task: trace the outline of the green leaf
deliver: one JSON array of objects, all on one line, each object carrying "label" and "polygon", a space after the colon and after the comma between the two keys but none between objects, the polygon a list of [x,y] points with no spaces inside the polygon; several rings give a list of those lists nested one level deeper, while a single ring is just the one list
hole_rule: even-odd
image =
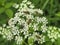
[{"label": "green leaf", "polygon": [[34,39],[32,36],[28,38],[28,43],[29,45],[33,45]]},{"label": "green leaf", "polygon": [[11,9],[7,9],[6,12],[5,12],[8,17],[11,18],[13,17],[13,11]]},{"label": "green leaf", "polygon": [[0,0],[0,4],[3,5],[5,5],[3,4],[7,1],[5,0]]},{"label": "green leaf", "polygon": [[2,14],[5,10],[6,9],[2,7],[1,9],[0,7],[0,14]]},{"label": "green leaf", "polygon": [[59,37],[55,43],[55,45],[60,45],[60,39]]},{"label": "green leaf", "polygon": [[56,15],[56,16],[60,17],[60,13],[59,11]]},{"label": "green leaf", "polygon": [[13,4],[11,1],[10,3],[6,3],[5,8],[10,8]]},{"label": "green leaf", "polygon": [[29,27],[29,33],[33,33],[34,32],[33,27]]},{"label": "green leaf", "polygon": [[32,0],[32,1],[34,4],[38,4],[39,0]]},{"label": "green leaf", "polygon": [[43,45],[52,45],[52,42],[48,41]]},{"label": "green leaf", "polygon": [[46,36],[45,40],[48,41],[50,41],[49,37]]},{"label": "green leaf", "polygon": [[8,19],[7,15],[3,14],[3,16],[1,13],[0,18],[0,25],[5,24],[6,24],[9,19]]}]

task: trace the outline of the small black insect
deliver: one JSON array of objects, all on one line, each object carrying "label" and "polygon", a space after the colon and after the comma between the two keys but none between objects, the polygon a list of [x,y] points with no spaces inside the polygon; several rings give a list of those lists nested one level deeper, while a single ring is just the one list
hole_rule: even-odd
[{"label": "small black insect", "polygon": [[34,31],[40,34],[42,34],[42,31],[35,30],[37,31]]},{"label": "small black insect", "polygon": [[39,45],[37,40],[36,42],[35,40],[34,44],[37,45]]},{"label": "small black insect", "polygon": [[23,11],[24,13],[29,14],[31,13],[28,11]]}]

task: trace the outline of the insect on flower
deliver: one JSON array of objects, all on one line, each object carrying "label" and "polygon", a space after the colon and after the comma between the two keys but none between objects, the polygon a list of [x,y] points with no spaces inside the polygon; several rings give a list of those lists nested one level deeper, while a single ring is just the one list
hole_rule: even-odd
[{"label": "insect on flower", "polygon": [[29,14],[31,13],[28,11],[23,11],[24,13]]}]

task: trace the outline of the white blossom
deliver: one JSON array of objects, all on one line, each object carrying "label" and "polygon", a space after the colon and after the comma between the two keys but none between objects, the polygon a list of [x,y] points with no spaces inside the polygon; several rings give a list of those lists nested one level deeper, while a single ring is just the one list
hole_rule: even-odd
[{"label": "white blossom", "polygon": [[23,38],[19,36],[17,36],[16,35],[15,40],[18,45],[21,45],[23,41]]},{"label": "white blossom", "polygon": [[34,5],[31,5],[28,7],[33,8],[34,8]]},{"label": "white blossom", "polygon": [[19,6],[20,5],[15,3],[13,6],[13,7],[18,8]]},{"label": "white blossom", "polygon": [[51,39],[52,42],[55,42],[55,39]]},{"label": "white blossom", "polygon": [[56,42],[54,41],[57,40],[60,36],[59,29],[58,31],[57,27],[52,27],[52,26],[48,28],[47,33],[48,37],[50,38],[52,42]]}]

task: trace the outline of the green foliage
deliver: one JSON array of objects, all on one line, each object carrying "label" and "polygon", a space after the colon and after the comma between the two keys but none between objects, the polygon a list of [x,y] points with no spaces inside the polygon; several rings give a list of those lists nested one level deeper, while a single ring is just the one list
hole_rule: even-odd
[{"label": "green foliage", "polygon": [[56,15],[56,16],[60,17],[60,13],[59,11]]},{"label": "green foliage", "polygon": [[[56,26],[60,27],[60,0],[30,0],[36,7],[34,8],[40,8],[44,11],[44,15],[42,16],[46,16],[49,22],[48,25]],[[14,9],[12,9],[13,7],[11,6],[15,3],[19,3],[23,0],[0,0],[0,25],[3,25],[1,24],[8,23],[6,22],[10,19],[8,18],[12,18],[14,14]],[[5,39],[0,38],[0,39],[0,45],[4,45],[7,44],[8,45],[17,45],[13,42],[14,43],[10,42],[11,43],[5,42],[6,43],[4,44],[4,42],[5,41],[1,41]],[[42,45],[53,45],[50,41],[49,43],[48,40],[50,39],[46,38],[47,42],[45,42],[47,43]],[[55,43],[54,45],[56,45],[60,45],[60,39],[58,39]],[[28,38],[28,42],[29,44],[33,42],[34,39],[30,38],[29,40]],[[31,31],[33,31],[32,29]],[[3,42],[3,43],[2,43],[2,42]]]},{"label": "green foliage", "polygon": [[7,1],[5,0],[0,0],[0,5],[5,5],[3,4]]},{"label": "green foliage", "polygon": [[11,2],[7,3],[6,2],[5,8],[9,8],[12,7],[13,3]]},{"label": "green foliage", "polygon": [[2,14],[0,16],[0,25],[7,23],[8,19],[9,19],[6,15]]},{"label": "green foliage", "polygon": [[52,44],[56,45],[60,45],[60,38],[59,38],[55,41],[56,42]]},{"label": "green foliage", "polygon": [[13,11],[11,9],[7,9],[5,12],[8,17],[11,18],[13,17]]},{"label": "green foliage", "polygon": [[28,44],[31,45],[33,45],[34,39],[35,38],[31,37],[28,39]]},{"label": "green foliage", "polygon": [[2,14],[5,10],[4,6],[3,8],[2,6],[0,9],[0,14]]},{"label": "green foliage", "polygon": [[46,42],[46,44],[44,45],[52,45],[52,42]]}]

